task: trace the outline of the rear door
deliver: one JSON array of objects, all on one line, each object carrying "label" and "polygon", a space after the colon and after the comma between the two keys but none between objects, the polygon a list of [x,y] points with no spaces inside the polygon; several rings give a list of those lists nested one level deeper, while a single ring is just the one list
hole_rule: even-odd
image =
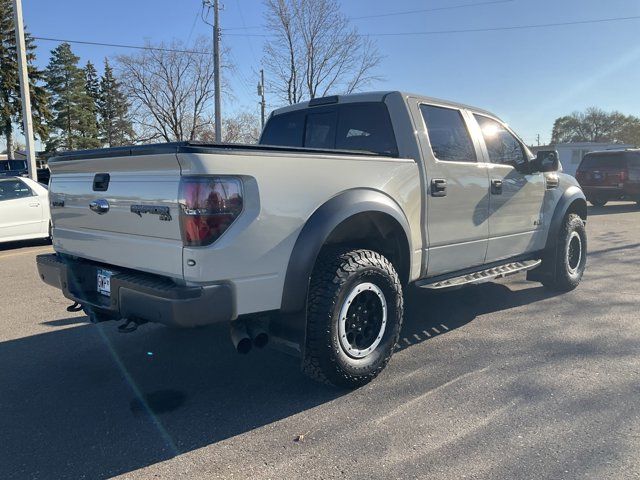
[{"label": "rear door", "polygon": [[23,180],[16,178],[8,178],[6,179],[0,179],[0,239],[6,241],[10,239],[14,240],[38,237],[41,233],[41,225],[43,213],[43,206],[41,201],[37,194]]},{"label": "rear door", "polygon": [[490,263],[541,249],[544,243],[543,218],[543,203],[545,192],[545,179],[543,173],[527,173],[529,157],[524,146],[508,128],[496,119],[484,115],[474,114],[483,142],[483,154],[489,166],[490,193],[489,216],[489,242],[487,251],[486,262]]},{"label": "rear door", "polygon": [[131,156],[66,160],[63,158],[50,163],[52,174],[49,194],[53,227],[54,247],[57,251],[112,265],[125,267],[177,278],[182,277],[182,243],[179,223],[178,200],[180,168],[175,154],[166,153]]},{"label": "rear door", "polygon": [[479,144],[469,131],[467,113],[460,109],[418,102],[413,116],[419,120],[417,128],[423,154],[426,173],[426,227],[428,234],[428,257],[427,276],[433,276],[484,264],[488,238],[489,182],[486,164],[477,161],[480,157]]}]

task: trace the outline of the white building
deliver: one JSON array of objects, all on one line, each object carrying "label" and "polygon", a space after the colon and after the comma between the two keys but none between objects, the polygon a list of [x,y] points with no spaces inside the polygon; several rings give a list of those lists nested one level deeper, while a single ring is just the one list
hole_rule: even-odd
[{"label": "white building", "polygon": [[609,150],[616,150],[635,147],[632,145],[613,143],[579,142],[573,143],[563,143],[547,146],[533,147],[532,150],[534,153],[538,150],[553,149],[557,150],[559,155],[559,159],[562,165],[564,172],[569,174],[574,175],[584,155],[589,152]]}]

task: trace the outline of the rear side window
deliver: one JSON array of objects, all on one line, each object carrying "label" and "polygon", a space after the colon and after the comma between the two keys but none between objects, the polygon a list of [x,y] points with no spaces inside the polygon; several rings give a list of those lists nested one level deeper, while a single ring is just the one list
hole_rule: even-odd
[{"label": "rear side window", "polygon": [[381,102],[376,103],[344,104],[340,111],[336,139],[336,149],[367,151],[386,155],[397,156],[398,150],[391,122],[386,105]]},{"label": "rear side window", "polygon": [[428,105],[421,105],[420,109],[427,128],[429,139],[434,156],[439,160],[447,161],[470,162],[477,162],[476,153],[470,136],[460,111],[448,108],[439,107]]},{"label": "rear side window", "polygon": [[490,163],[511,165],[515,167],[523,164],[527,162],[523,147],[516,137],[507,130],[503,125],[496,121],[485,116],[473,114],[482,131],[489,157]]},{"label": "rear side window", "polygon": [[320,107],[272,116],[265,128],[260,144],[266,145],[361,151],[392,156],[398,156],[398,150],[393,129],[386,105],[382,102],[372,102],[370,103],[348,103],[340,105]]},{"label": "rear side window", "polygon": [[10,180],[4,180],[0,181],[0,201],[6,200],[10,200],[32,196],[33,194],[30,188],[23,182],[17,179],[12,179]]},{"label": "rear side window", "polygon": [[267,123],[261,138],[260,143],[264,145],[286,146],[293,147],[303,147],[303,141],[304,128],[305,120],[305,116],[304,112],[293,112],[272,116]]}]

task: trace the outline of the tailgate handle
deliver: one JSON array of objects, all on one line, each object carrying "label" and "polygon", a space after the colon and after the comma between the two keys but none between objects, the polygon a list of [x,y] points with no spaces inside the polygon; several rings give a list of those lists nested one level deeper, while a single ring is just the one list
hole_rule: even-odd
[{"label": "tailgate handle", "polygon": [[107,191],[109,185],[110,177],[109,173],[98,173],[94,176],[93,187],[93,191]]}]

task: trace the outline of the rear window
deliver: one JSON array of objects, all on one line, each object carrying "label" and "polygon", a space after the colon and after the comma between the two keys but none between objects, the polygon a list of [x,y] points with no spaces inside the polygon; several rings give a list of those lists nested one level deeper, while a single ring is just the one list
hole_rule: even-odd
[{"label": "rear window", "polygon": [[32,196],[33,194],[31,190],[25,183],[18,179],[12,179],[10,180],[4,180],[0,181],[0,201],[6,200],[10,200]]},{"label": "rear window", "polygon": [[624,155],[614,154],[587,154],[583,159],[579,167],[580,170],[599,168],[615,168],[622,169],[626,167],[627,163]]},{"label": "rear window", "polygon": [[318,107],[272,116],[265,127],[260,143],[266,145],[362,151],[391,156],[398,156],[398,150],[392,126],[386,105],[380,101],[369,103],[350,103],[325,107]]}]

